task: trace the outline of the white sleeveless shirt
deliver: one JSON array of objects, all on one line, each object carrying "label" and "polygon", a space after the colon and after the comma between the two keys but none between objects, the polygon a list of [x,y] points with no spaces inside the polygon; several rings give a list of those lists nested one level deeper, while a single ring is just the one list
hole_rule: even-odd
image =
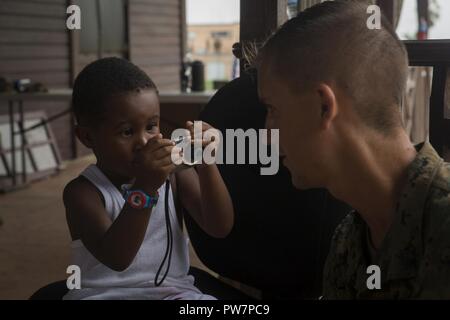
[{"label": "white sleeveless shirt", "polygon": [[[188,239],[181,229],[178,220],[175,209],[172,192],[169,195],[169,209],[173,238],[173,247],[170,268],[166,278],[158,288],[154,284],[156,273],[164,257],[167,244],[167,235],[164,204],[165,194],[165,183],[159,189],[159,199],[151,214],[145,237],[137,254],[130,266],[122,272],[117,272],[102,264],[86,249],[81,240],[72,241],[72,265],[80,266],[81,274],[81,289],[72,289],[63,297],[68,300],[77,299],[215,299],[210,296],[204,295],[193,285],[194,279],[188,272],[190,264],[189,260]],[[96,165],[90,165],[81,173],[102,193],[105,203],[105,209],[111,221],[115,220],[121,211],[125,201],[119,191],[102,172]],[[158,277],[159,282],[167,267],[167,259]]]}]

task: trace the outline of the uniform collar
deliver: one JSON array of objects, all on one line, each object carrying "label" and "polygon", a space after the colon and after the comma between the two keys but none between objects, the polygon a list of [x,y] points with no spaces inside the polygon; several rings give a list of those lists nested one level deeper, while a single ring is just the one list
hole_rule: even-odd
[{"label": "uniform collar", "polygon": [[[393,280],[413,278],[417,276],[420,260],[423,255],[423,222],[425,206],[431,184],[443,162],[430,143],[426,142],[415,147],[419,153],[408,168],[407,180],[396,206],[396,213],[394,221],[385,238],[378,253],[378,260],[372,263],[379,265],[382,275],[382,283]],[[365,233],[367,226],[360,216],[355,211],[355,224],[354,235],[356,239],[361,239],[352,250],[359,257],[360,265],[355,267],[359,270],[353,270],[359,277],[368,278],[365,269],[369,261],[364,243],[365,239]],[[361,281],[361,285],[365,288],[365,281]]]},{"label": "uniform collar", "polygon": [[396,217],[392,226],[382,244],[379,261],[381,270],[387,270],[386,280],[390,280],[413,277],[417,275],[417,271],[419,266],[419,260],[423,255],[423,226],[425,206],[430,187],[436,174],[443,162],[430,143],[426,142],[416,147],[418,154],[408,168],[407,181],[396,207]]}]

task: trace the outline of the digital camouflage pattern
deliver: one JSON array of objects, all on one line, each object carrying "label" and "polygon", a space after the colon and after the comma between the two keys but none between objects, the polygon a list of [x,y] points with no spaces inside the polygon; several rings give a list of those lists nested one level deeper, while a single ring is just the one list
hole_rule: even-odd
[{"label": "digital camouflage pattern", "polygon": [[[418,155],[408,169],[408,179],[396,209],[396,219],[385,238],[375,260],[371,263],[366,244],[366,234],[369,227],[356,212],[350,213],[336,229],[324,271],[324,282],[323,299],[450,299],[450,164],[443,161],[428,142],[418,146]],[[367,279],[372,274],[367,274],[367,267],[372,264],[378,265],[381,270],[381,289],[368,290]]]}]

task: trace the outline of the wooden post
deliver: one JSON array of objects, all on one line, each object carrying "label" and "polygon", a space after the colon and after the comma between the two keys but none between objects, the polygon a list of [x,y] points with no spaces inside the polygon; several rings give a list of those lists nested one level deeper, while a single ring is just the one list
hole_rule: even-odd
[{"label": "wooden post", "polygon": [[179,0],[180,2],[180,56],[179,77],[178,75],[180,91],[181,89],[182,91],[182,82],[181,77],[182,67],[187,51],[187,30],[186,9],[186,0]]},{"label": "wooden post", "polygon": [[[70,70],[69,74],[70,78],[69,81],[69,85],[71,88],[73,87],[75,78],[78,73],[78,59],[80,48],[80,30],[68,30],[67,28],[67,33],[69,41],[69,47],[68,45],[70,63],[69,66]],[[74,117],[72,113],[70,113],[70,127],[71,137],[70,146],[71,152],[70,156],[72,160],[78,157],[78,151],[77,140],[75,132],[75,121]],[[74,0],[67,0],[66,2],[67,6],[74,4]]]},{"label": "wooden post", "polygon": [[[254,42],[258,45],[262,44],[268,36],[269,36],[282,24],[287,20],[287,0],[240,0],[240,41],[241,45],[246,45],[248,43]],[[244,63],[241,58],[241,70],[243,70]]]},{"label": "wooden post", "polygon": [[450,105],[449,98],[450,100],[450,66],[442,64],[438,66],[434,66],[433,75],[432,90],[430,102],[430,141],[436,150],[441,155],[443,155],[446,146],[448,147],[449,143],[449,139],[447,136],[450,132],[450,120],[446,119],[446,113],[448,118],[448,116]]},{"label": "wooden post", "polygon": [[447,65],[447,69],[446,82],[444,96],[444,125],[443,123],[444,129],[444,149],[442,155],[444,157],[445,161],[450,162],[450,65]]},{"label": "wooden post", "polygon": [[252,41],[261,42],[263,41],[283,23],[287,20],[287,0],[241,0],[240,7],[240,38],[241,42],[246,41]]},{"label": "wooden post", "polygon": [[418,16],[418,25],[420,26],[421,21],[422,17],[426,21],[428,26],[430,25],[429,8],[429,1],[427,0],[417,0]]},{"label": "wooden post", "polygon": [[102,41],[103,35],[102,21],[101,12],[101,7],[100,2],[99,0],[95,0],[96,2],[96,15],[98,32],[97,51],[97,59],[99,59],[103,58],[103,45]]},{"label": "wooden post", "polygon": [[439,154],[444,157],[449,161],[450,159],[450,41],[405,41],[411,66],[433,66],[433,72],[432,89],[429,108],[430,110],[430,118],[429,133],[430,141]]},{"label": "wooden post", "polygon": [[396,19],[397,19],[396,12],[395,0],[377,0],[377,4],[381,9],[382,13],[385,15],[392,25],[395,25]]},{"label": "wooden post", "polygon": [[179,6],[180,4],[180,48],[181,60],[182,62],[184,58],[187,50],[187,30],[186,9],[186,0],[178,0],[180,1]]},{"label": "wooden post", "polygon": [[[69,86],[72,87],[74,83],[75,78],[79,70],[77,70],[78,62],[78,56],[80,48],[80,30],[71,30],[67,29],[67,34],[69,41],[69,47],[68,45],[70,63],[69,67],[70,73]],[[66,2],[67,6],[74,4],[74,0],[67,0]]]},{"label": "wooden post", "polygon": [[401,13],[401,10],[403,6],[404,0],[377,0],[376,2],[379,7],[380,7],[382,12],[383,12],[394,27],[395,29],[398,25]]},{"label": "wooden post", "polygon": [[[430,25],[429,3],[429,1],[427,0],[417,0],[417,8],[418,26],[417,39],[421,40],[425,40],[428,39],[428,32]],[[425,24],[424,28],[423,29],[423,24]]]}]

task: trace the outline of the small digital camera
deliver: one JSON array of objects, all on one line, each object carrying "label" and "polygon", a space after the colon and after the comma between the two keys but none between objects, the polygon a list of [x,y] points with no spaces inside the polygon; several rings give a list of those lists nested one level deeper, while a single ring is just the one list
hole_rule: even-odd
[{"label": "small digital camera", "polygon": [[[197,151],[195,147],[189,140],[190,148],[190,152],[185,153],[184,151],[183,154],[183,163],[177,166],[179,170],[190,168],[191,168],[200,163],[201,163],[201,160],[195,160],[197,154],[197,158],[201,158],[203,153],[203,149],[201,148],[196,148],[198,149]],[[185,139],[189,139],[190,140],[190,138],[185,136],[180,136],[172,140],[175,144],[176,145],[178,145],[182,143]]]}]

